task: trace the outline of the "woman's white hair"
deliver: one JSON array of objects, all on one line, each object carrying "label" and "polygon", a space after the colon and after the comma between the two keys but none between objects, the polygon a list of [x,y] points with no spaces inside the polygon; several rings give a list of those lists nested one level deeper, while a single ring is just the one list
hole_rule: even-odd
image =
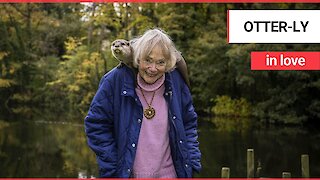
[{"label": "woman's white hair", "polygon": [[143,60],[147,58],[151,52],[153,48],[157,45],[159,45],[167,61],[166,64],[166,72],[170,71],[171,70],[175,67],[176,63],[177,60],[175,55],[176,49],[174,45],[174,44],[170,38],[163,30],[156,28],[157,29],[152,29],[148,30],[140,37],[133,40],[131,45],[133,49],[134,54],[133,59],[134,59],[133,64],[135,67],[139,67],[140,60]]}]

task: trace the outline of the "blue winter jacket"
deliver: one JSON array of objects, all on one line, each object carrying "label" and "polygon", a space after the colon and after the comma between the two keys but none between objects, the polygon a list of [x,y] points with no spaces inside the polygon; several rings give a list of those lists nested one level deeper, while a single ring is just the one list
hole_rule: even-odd
[{"label": "blue winter jacket", "polygon": [[[99,171],[100,177],[121,177],[126,178],[130,177],[132,170],[142,121],[143,117],[143,110],[142,105],[135,91],[135,86],[134,75],[131,69],[125,66],[119,68],[115,68],[103,76],[98,89],[90,106],[89,112],[85,119],[85,129],[89,146],[95,152],[99,166]],[[194,109],[190,92],[184,81],[178,72],[175,70],[165,75],[165,92],[164,96],[167,102],[169,111],[168,116],[170,127],[169,135],[172,158],[176,172],[178,177],[191,177],[194,171],[199,172],[201,168],[200,160],[201,154],[199,148],[197,129],[197,115]]]}]

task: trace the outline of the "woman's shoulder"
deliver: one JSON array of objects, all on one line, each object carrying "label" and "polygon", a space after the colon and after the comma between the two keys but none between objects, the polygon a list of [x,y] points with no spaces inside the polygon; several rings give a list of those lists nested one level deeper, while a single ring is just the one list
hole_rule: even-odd
[{"label": "woman's shoulder", "polygon": [[121,74],[125,71],[125,67],[123,66],[121,67],[115,67],[106,73],[104,74],[103,78],[106,79],[111,79],[116,76],[120,76],[118,75]]},{"label": "woman's shoulder", "polygon": [[184,81],[182,76],[177,69],[175,69],[171,71],[166,74],[167,78],[166,78],[168,82],[169,80],[169,85],[173,87],[171,88],[178,89],[182,89],[180,90],[184,89],[185,84],[186,85]]},{"label": "woman's shoulder", "polygon": [[168,72],[168,74],[171,78],[171,81],[176,82],[183,82],[183,80],[182,76],[176,68],[172,70],[173,71]]},{"label": "woman's shoulder", "polygon": [[102,88],[106,90],[109,89],[113,89],[122,86],[124,82],[132,79],[133,74],[131,69],[125,66],[121,66],[123,67],[116,67],[111,70],[104,75],[101,79],[99,84],[99,88]]},{"label": "woman's shoulder", "polygon": [[102,78],[100,83],[106,81],[110,82],[114,82],[115,80],[115,82],[119,81],[119,78],[125,78],[123,77],[132,75],[130,73],[131,69],[129,67],[125,66],[120,66],[122,67],[116,67],[111,70],[105,74]]}]

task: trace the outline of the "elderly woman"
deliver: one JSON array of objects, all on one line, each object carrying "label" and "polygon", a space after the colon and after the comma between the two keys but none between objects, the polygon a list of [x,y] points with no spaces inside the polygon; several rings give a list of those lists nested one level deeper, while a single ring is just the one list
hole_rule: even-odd
[{"label": "elderly woman", "polygon": [[[138,69],[137,77],[135,77],[131,69],[125,66],[115,68],[104,76],[101,81],[97,92],[91,104],[88,114],[85,119],[85,128],[90,148],[96,153],[99,166],[100,177],[168,178],[183,177],[192,177],[194,171],[199,172],[201,168],[200,159],[201,154],[198,145],[197,136],[197,115],[194,110],[190,92],[184,81],[178,72],[174,70],[176,59],[174,54],[176,50],[173,43],[167,34],[158,29],[153,29],[148,31],[135,42],[133,47],[134,53],[134,64]],[[136,87],[134,78],[136,78],[137,86]]]}]

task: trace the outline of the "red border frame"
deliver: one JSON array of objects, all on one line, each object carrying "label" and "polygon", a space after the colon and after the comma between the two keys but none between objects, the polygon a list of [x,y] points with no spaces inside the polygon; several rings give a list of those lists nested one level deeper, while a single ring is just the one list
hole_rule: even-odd
[{"label": "red border frame", "polygon": [[320,3],[320,0],[0,0],[0,3],[73,3],[88,2],[105,3],[120,2],[143,3]]}]

